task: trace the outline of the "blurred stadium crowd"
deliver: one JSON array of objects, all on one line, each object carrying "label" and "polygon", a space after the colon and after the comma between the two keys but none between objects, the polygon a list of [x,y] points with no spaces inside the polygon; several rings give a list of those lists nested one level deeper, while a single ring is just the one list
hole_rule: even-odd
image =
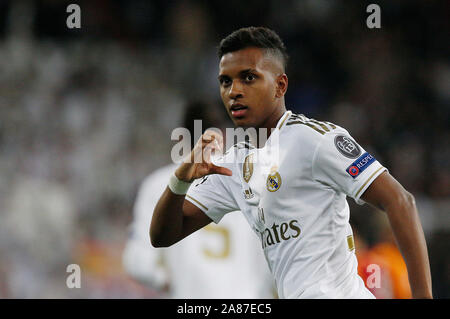
[{"label": "blurred stadium crowd", "polygon": [[[415,195],[428,244],[435,297],[450,298],[450,69],[448,39],[450,4],[445,1],[377,1],[382,11],[382,28],[371,30],[366,27],[366,6],[359,2],[314,0],[262,1],[73,1],[81,6],[82,28],[69,30],[66,26],[68,1],[30,1],[22,0],[0,2],[0,298],[111,298],[158,297],[158,293],[138,285],[124,274],[120,259],[138,186],[147,174],[170,161],[171,130],[179,125],[185,104],[192,99],[204,99],[219,103],[216,46],[222,37],[241,26],[262,25],[275,29],[284,40],[289,52],[287,108],[314,118],[327,120],[347,128],[357,141],[377,157],[404,186]],[[390,245],[392,240],[383,214],[367,206],[351,204],[351,221],[357,235],[357,248],[362,265],[378,260],[392,278],[390,285],[397,287],[379,293],[380,298],[407,297],[408,291],[395,281],[405,273]],[[65,284],[67,264],[81,265],[83,280],[81,289],[68,289]]]}]

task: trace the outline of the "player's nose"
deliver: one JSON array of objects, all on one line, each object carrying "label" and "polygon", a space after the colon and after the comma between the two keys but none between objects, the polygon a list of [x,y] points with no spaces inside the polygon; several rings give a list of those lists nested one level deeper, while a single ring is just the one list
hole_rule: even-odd
[{"label": "player's nose", "polygon": [[242,85],[237,82],[239,81],[234,81],[230,88],[228,95],[229,95],[229,98],[235,100],[244,96],[243,91]]}]

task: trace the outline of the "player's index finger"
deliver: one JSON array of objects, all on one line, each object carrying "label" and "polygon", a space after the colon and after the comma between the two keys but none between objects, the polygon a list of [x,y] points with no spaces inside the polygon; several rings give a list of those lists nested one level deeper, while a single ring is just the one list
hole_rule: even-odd
[{"label": "player's index finger", "polygon": [[210,140],[215,139],[219,141],[222,141],[223,139],[222,132],[217,129],[210,129],[212,128],[205,130],[204,136],[209,138]]},{"label": "player's index finger", "polygon": [[211,170],[213,174],[217,174],[229,176],[232,176],[232,171],[230,169],[220,166],[219,166],[212,164],[211,168],[212,168]]}]

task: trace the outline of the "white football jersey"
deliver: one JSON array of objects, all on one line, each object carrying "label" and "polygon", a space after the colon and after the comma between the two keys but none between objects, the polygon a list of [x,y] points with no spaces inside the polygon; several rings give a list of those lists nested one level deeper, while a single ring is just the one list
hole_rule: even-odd
[{"label": "white football jersey", "polygon": [[274,280],[268,268],[258,239],[252,231],[242,214],[235,212],[224,218],[220,225],[211,224],[187,237],[178,243],[168,248],[155,248],[151,245],[148,232],[154,207],[166,187],[170,177],[178,166],[174,164],[163,167],[147,177],[140,188],[134,209],[134,218],[131,228],[131,235],[124,250],[123,259],[125,268],[131,276],[152,288],[159,289],[167,285],[171,288],[167,297],[184,299],[189,298],[246,298],[250,299],[273,298],[275,294]]},{"label": "white football jersey", "polygon": [[186,199],[190,201],[217,223],[229,212],[240,210],[259,237],[268,263],[275,280],[280,298],[374,298],[357,273],[357,262],[351,226],[349,222],[349,207],[345,197],[350,195],[359,205],[364,203],[360,197],[373,181],[386,169],[351,138],[347,130],[328,122],[321,122],[287,111],[281,118],[264,146],[258,149],[246,143],[238,143],[227,151],[216,163],[232,170],[233,176],[209,175],[197,184],[190,187]]}]

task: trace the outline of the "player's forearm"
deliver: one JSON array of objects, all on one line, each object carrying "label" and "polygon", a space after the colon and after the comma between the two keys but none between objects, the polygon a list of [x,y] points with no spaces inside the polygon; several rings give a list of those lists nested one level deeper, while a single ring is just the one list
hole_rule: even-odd
[{"label": "player's forearm", "polygon": [[185,195],[176,195],[167,187],[158,202],[154,210],[150,228],[150,236],[151,242],[154,247],[167,247],[179,241],[182,236],[183,226],[183,213],[182,209],[185,198]]},{"label": "player's forearm", "polygon": [[413,298],[432,298],[432,289],[430,269],[427,248],[425,239],[413,196],[406,191],[401,198],[390,205],[386,210],[393,231],[401,252],[405,260],[408,271],[408,275]]}]

